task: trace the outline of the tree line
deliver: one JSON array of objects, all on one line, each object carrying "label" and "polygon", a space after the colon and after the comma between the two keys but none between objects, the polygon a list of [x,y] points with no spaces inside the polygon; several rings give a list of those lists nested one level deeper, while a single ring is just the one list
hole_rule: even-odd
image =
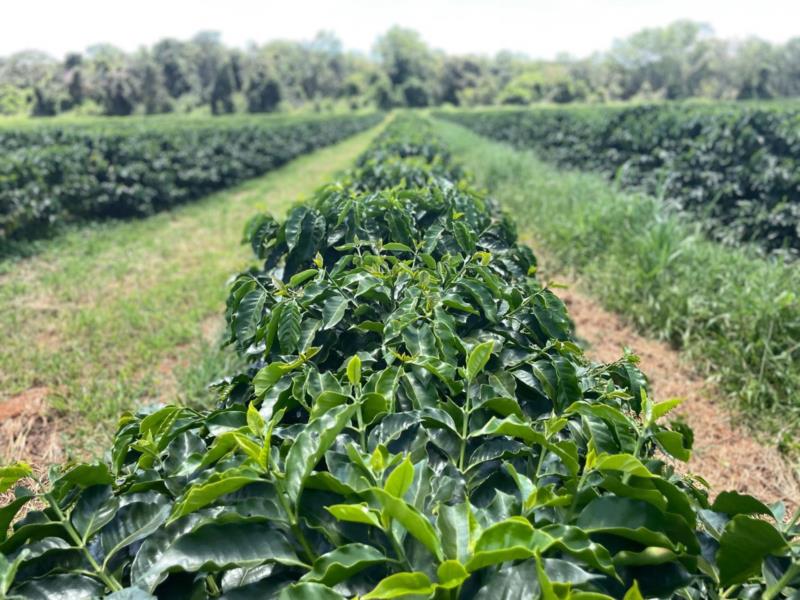
[{"label": "tree line", "polygon": [[345,50],[336,35],[322,31],[309,41],[274,41],[241,49],[226,47],[217,32],[201,32],[189,40],[167,39],[129,54],[109,44],[97,45],[59,60],[39,51],[25,51],[0,59],[0,114],[27,114],[49,116],[65,112],[112,115],[151,114],[210,110],[214,114],[241,112],[259,113],[303,107],[315,110],[430,106],[445,104],[464,106],[550,102],[556,103],[701,98],[726,99],[763,99],[800,96],[800,36],[778,45],[756,38],[729,40],[718,38],[706,24],[680,20],[665,27],[646,29],[615,43],[607,50],[581,59],[562,54],[553,60],[538,60],[504,50],[492,56],[446,54],[427,45],[415,31],[395,26],[378,38],[370,55]]}]

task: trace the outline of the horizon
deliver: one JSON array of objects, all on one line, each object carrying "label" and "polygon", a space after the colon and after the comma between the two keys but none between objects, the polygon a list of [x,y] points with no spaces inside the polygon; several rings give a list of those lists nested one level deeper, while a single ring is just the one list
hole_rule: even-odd
[{"label": "horizon", "polygon": [[[84,52],[93,45],[110,44],[130,53],[166,38],[189,39],[200,31],[219,31],[221,40],[228,47],[242,48],[277,40],[307,41],[322,30],[334,33],[345,50],[370,55],[376,39],[394,25],[417,31],[428,46],[449,54],[493,55],[505,50],[534,59],[551,60],[563,54],[579,59],[611,48],[615,42],[644,29],[662,27],[679,20],[690,20],[708,25],[716,37],[734,40],[757,37],[772,43],[783,43],[798,35],[791,19],[779,17],[797,8],[785,0],[766,0],[730,11],[727,4],[719,0],[694,1],[678,0],[668,5],[651,0],[571,0],[557,4],[511,0],[492,3],[481,0],[442,0],[434,1],[410,0],[403,7],[402,16],[396,17],[397,5],[381,0],[365,5],[357,0],[344,0],[335,4],[309,0],[274,7],[249,0],[229,0],[223,13],[208,0],[191,3],[182,0],[166,4],[143,0],[138,9],[122,18],[98,0],[77,0],[69,4],[45,2],[48,20],[41,21],[42,4],[17,6],[11,10],[14,30],[0,32],[0,57],[24,51],[40,51],[61,60],[70,52]],[[75,17],[95,13],[93,17],[75,21]],[[458,13],[458,28],[449,21]]]}]

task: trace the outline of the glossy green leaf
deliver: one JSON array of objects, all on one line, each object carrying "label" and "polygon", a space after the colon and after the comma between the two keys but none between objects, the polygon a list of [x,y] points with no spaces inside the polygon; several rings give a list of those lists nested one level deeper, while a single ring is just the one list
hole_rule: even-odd
[{"label": "glossy green leaf", "polygon": [[378,501],[384,514],[400,523],[406,530],[411,535],[424,545],[434,556],[442,561],[443,555],[440,541],[431,523],[413,506],[379,488],[372,488],[371,491]]},{"label": "glossy green leaf", "polygon": [[356,385],[360,384],[361,380],[361,360],[357,355],[353,355],[348,362],[346,370],[347,372],[348,379],[351,385]]},{"label": "glossy green leaf", "polygon": [[0,494],[8,490],[20,480],[31,475],[32,471],[31,467],[25,463],[20,462],[6,467],[0,467]]},{"label": "glossy green leaf", "polygon": [[332,514],[337,519],[343,521],[365,524],[380,528],[381,526],[378,516],[373,512],[369,508],[366,504],[347,505],[343,504],[327,506],[326,510]]},{"label": "glossy green leaf", "polygon": [[780,554],[788,548],[786,542],[779,532],[770,523],[744,515],[736,515],[727,524],[719,541],[719,549],[717,553],[717,562],[719,569],[721,584],[725,587],[743,582],[760,571],[762,562],[768,555]]},{"label": "glossy green leaf", "polygon": [[466,367],[466,377],[468,382],[472,382],[483,369],[486,365],[490,358],[493,350],[494,345],[494,341],[488,341],[477,345],[473,348],[468,357]]},{"label": "glossy green leaf", "polygon": [[434,587],[428,576],[421,572],[405,572],[391,575],[382,580],[372,591],[362,596],[362,600],[386,600],[411,596],[426,596],[433,593]]},{"label": "glossy green leaf", "polygon": [[321,556],[315,561],[311,570],[303,578],[319,582],[329,586],[333,586],[348,579],[357,573],[369,567],[386,562],[388,558],[377,549],[369,545],[358,543],[354,543],[341,546]]},{"label": "glossy green leaf", "polygon": [[298,436],[289,450],[286,460],[286,492],[291,503],[296,503],[299,498],[305,479],[310,473],[333,442],[336,437],[349,422],[356,409],[356,405],[336,407],[310,422]]}]

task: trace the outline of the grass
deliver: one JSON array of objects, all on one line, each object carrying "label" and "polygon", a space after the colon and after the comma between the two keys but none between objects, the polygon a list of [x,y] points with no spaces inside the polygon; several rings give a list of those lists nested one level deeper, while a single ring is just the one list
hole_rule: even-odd
[{"label": "grass", "polygon": [[560,170],[537,159],[535,154],[490,141],[454,124],[437,122],[437,129],[456,154],[486,187],[512,212],[521,229],[532,236],[558,269],[579,273],[587,289],[607,307],[628,317],[640,330],[681,347],[695,368],[716,382],[733,399],[742,419],[784,450],[797,454],[800,424],[800,270],[795,266],[763,260],[744,248],[729,248],[704,239],[692,224],[679,215],[667,211],[654,197],[622,192],[599,175]]},{"label": "grass", "polygon": [[39,244],[33,257],[0,261],[0,401],[34,388],[46,388],[48,403],[60,413],[59,427],[65,438],[63,445],[73,456],[84,456],[102,446],[113,434],[114,424],[120,413],[151,402],[178,401],[193,404],[208,402],[204,386],[234,358],[219,348],[227,279],[253,259],[249,248],[240,244],[244,222],[259,210],[281,215],[292,202],[307,195],[350,164],[378,131],[373,129],[292,162],[267,175],[189,205],[142,220],[107,223],[72,229],[52,240]]}]

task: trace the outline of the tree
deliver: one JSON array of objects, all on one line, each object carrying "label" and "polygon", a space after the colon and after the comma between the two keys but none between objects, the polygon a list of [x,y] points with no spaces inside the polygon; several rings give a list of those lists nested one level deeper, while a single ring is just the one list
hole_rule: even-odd
[{"label": "tree", "polygon": [[68,76],[68,86],[67,88],[69,99],[71,106],[79,106],[84,102],[85,93],[82,73],[80,67],[74,67]]},{"label": "tree", "polygon": [[58,99],[52,86],[47,87],[43,86],[34,86],[34,101],[32,111],[32,116],[55,116],[58,111]]},{"label": "tree", "polygon": [[168,92],[163,80],[163,75],[158,66],[153,62],[147,59],[142,66],[141,89],[141,95],[146,114],[154,114],[170,112],[172,109]]},{"label": "tree", "polygon": [[157,43],[153,48],[153,59],[160,68],[167,91],[172,98],[177,98],[193,89],[192,82],[191,63],[185,43],[172,39],[166,39]]},{"label": "tree", "polygon": [[229,63],[225,63],[218,68],[217,74],[211,92],[210,102],[211,108],[213,114],[234,113],[234,106],[232,98],[235,88],[235,79],[232,65]]},{"label": "tree", "polygon": [[480,60],[472,57],[464,57],[454,56],[445,58],[442,67],[440,86],[441,90],[441,101],[456,105],[461,104],[465,90],[478,87],[484,76],[484,68]]},{"label": "tree", "polygon": [[221,42],[220,32],[204,31],[196,34],[190,42],[191,51],[199,85],[199,93],[202,101],[210,101],[213,89],[216,84],[222,64],[226,60],[224,47]]},{"label": "tree", "polygon": [[436,98],[438,57],[432,52],[415,31],[394,26],[376,42],[375,53],[394,90],[399,90],[401,99],[408,100],[421,101],[426,98],[428,103]]},{"label": "tree", "polygon": [[276,77],[270,73],[264,68],[259,68],[251,77],[246,89],[246,93],[248,112],[255,113],[273,112],[277,109],[282,99],[282,92],[280,84]]},{"label": "tree", "polygon": [[111,116],[126,116],[132,114],[136,105],[136,94],[132,84],[132,79],[126,70],[121,69],[109,72],[102,82],[101,101],[105,114]]}]

